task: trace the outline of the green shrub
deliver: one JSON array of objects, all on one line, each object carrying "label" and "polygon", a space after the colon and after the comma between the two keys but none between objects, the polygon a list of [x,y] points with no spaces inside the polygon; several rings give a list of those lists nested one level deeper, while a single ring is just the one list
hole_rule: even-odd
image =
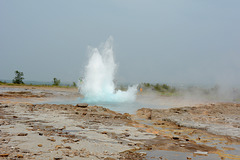
[{"label": "green shrub", "polygon": [[23,79],[24,79],[23,76],[24,76],[23,72],[15,71],[15,78],[11,81],[15,84],[24,84]]},{"label": "green shrub", "polygon": [[60,80],[56,79],[58,78],[53,78],[53,85],[55,86],[59,86],[60,84]]},{"label": "green shrub", "polygon": [[72,85],[73,87],[77,87],[76,83],[74,81]]},{"label": "green shrub", "polygon": [[154,90],[158,92],[161,92],[161,94],[166,95],[170,94],[171,96],[171,94],[176,92],[176,88],[174,87],[172,87],[166,84],[160,84],[158,83],[154,85],[155,84],[146,83],[144,83],[139,86],[143,86],[145,89],[149,89],[147,88]]}]

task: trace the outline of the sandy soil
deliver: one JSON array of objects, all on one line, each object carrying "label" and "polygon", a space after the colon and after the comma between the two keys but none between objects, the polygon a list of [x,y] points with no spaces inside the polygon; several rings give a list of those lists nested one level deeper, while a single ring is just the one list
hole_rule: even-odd
[{"label": "sandy soil", "polygon": [[239,120],[239,105],[230,103],[224,104],[195,105],[193,106],[161,110],[153,109],[139,109],[136,115],[121,114],[99,106],[83,106],[44,104],[36,104],[36,102],[42,102],[56,98],[73,98],[80,96],[75,88],[26,87],[16,87],[0,86],[0,159],[103,159],[107,160],[120,159],[240,159]]}]

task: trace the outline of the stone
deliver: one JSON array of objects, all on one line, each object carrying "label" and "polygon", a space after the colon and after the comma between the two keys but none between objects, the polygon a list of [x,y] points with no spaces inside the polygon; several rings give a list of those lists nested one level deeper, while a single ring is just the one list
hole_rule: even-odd
[{"label": "stone", "polygon": [[136,150],[140,150],[141,148],[137,146],[135,148]]},{"label": "stone", "polygon": [[26,149],[21,150],[22,153],[30,153],[30,151]]},{"label": "stone", "polygon": [[128,133],[124,133],[125,137],[129,137],[131,135]]},{"label": "stone", "polygon": [[85,127],[81,125],[77,125],[76,127],[81,127],[79,128],[85,129]]},{"label": "stone", "polygon": [[54,157],[54,160],[61,160],[63,158],[61,157]]},{"label": "stone", "polygon": [[0,157],[8,157],[10,155],[8,154],[0,154]]},{"label": "stone", "polygon": [[75,151],[73,152],[74,156],[79,156],[80,153],[77,151]]},{"label": "stone", "polygon": [[57,141],[53,138],[49,138],[47,139],[53,142]]},{"label": "stone", "polygon": [[139,154],[144,155],[144,156],[148,154],[145,152],[139,152]]},{"label": "stone", "polygon": [[69,146],[64,147],[67,149],[71,149],[71,147]]},{"label": "stone", "polygon": [[144,118],[149,119],[153,118],[152,117],[152,110],[148,108],[143,108],[138,110],[137,111],[137,115]]},{"label": "stone", "polygon": [[86,103],[80,103],[76,105],[76,107],[85,108],[89,107],[88,106],[88,104]]},{"label": "stone", "polygon": [[101,134],[108,134],[106,133],[108,132],[105,131],[101,132]]},{"label": "stone", "polygon": [[193,155],[200,155],[207,156],[208,154],[208,152],[197,151],[193,153],[195,154]]},{"label": "stone", "polygon": [[66,126],[61,127],[63,128],[59,128],[59,130],[63,130],[66,129]]},{"label": "stone", "polygon": [[177,140],[179,140],[179,137],[172,137],[172,139]]},{"label": "stone", "polygon": [[27,136],[29,134],[27,133],[19,133],[18,136]]},{"label": "stone", "polygon": [[43,145],[42,144],[38,144],[38,147],[42,147]]},{"label": "stone", "polygon": [[23,158],[23,155],[21,154],[17,154],[17,158]]},{"label": "stone", "polygon": [[128,146],[134,146],[136,144],[134,143],[128,143]]},{"label": "stone", "polygon": [[62,148],[62,146],[60,145],[56,145],[55,148],[58,149]]},{"label": "stone", "polygon": [[76,142],[81,141],[79,139],[75,139],[72,141]]}]

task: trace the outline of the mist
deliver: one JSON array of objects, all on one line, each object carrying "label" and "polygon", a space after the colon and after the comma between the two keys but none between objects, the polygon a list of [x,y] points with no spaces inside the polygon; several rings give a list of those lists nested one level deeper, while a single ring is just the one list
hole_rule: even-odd
[{"label": "mist", "polygon": [[224,86],[214,85],[216,86],[207,85],[209,86],[198,85],[200,86],[195,85],[181,86],[172,86],[168,85],[169,89],[166,90],[161,88],[160,89],[156,88],[156,84],[150,84],[150,87],[143,84],[140,84],[141,89],[142,87],[142,92],[138,92],[138,96],[136,101],[142,104],[143,104],[142,107],[147,108],[167,108],[176,107],[189,106],[193,106],[201,104],[216,103],[222,102],[224,103],[228,102],[239,103],[240,101],[240,88],[233,88]]}]

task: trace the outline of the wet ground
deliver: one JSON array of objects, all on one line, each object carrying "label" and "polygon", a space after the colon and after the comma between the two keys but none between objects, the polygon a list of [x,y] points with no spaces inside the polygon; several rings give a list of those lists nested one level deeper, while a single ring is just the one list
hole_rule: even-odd
[{"label": "wet ground", "polygon": [[72,89],[46,88],[5,88],[1,87],[0,103],[0,159],[104,159],[108,160],[119,159],[207,159],[240,159],[239,121],[240,117],[238,104],[226,103],[222,103],[203,105],[195,105],[190,107],[169,109],[140,109],[136,115],[124,114],[112,111],[103,107],[95,106],[81,106],[58,104],[37,104],[42,102],[60,98],[73,99],[78,96],[77,91]]}]

